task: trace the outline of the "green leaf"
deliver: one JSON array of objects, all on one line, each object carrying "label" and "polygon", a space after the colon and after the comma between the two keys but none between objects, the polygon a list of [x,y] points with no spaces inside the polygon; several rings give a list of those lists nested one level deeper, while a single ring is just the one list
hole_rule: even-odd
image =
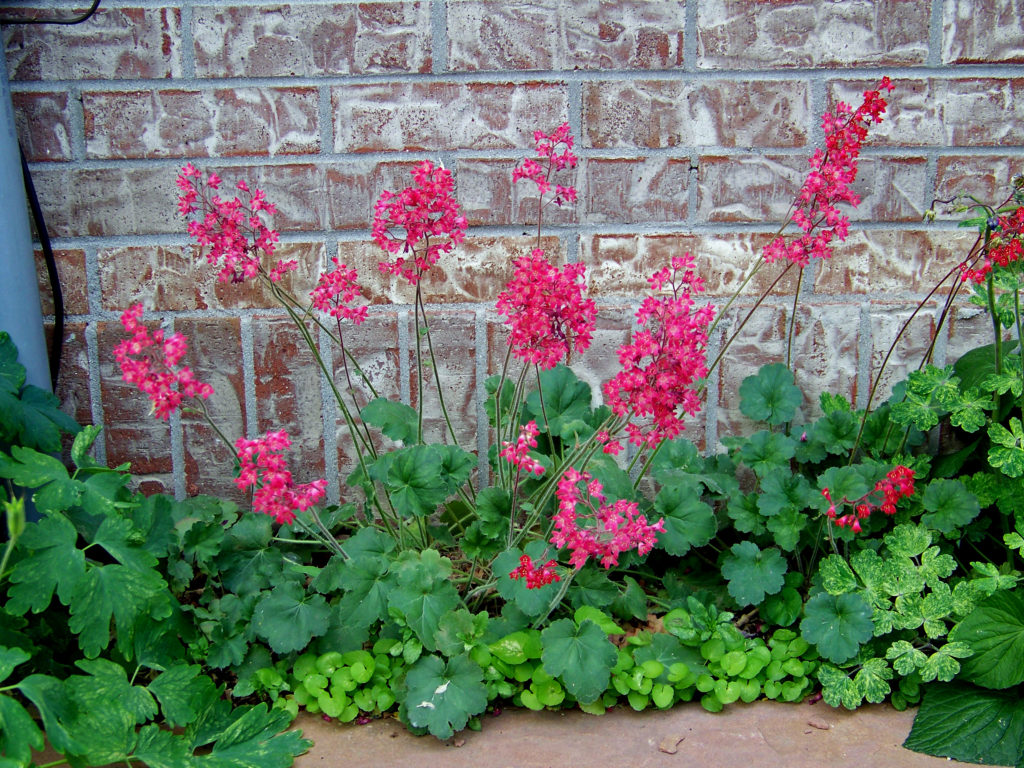
[{"label": "green leaf", "polygon": [[527,421],[534,419],[543,432],[546,428],[551,434],[560,436],[574,421],[586,421],[591,408],[592,394],[588,384],[580,380],[572,370],[560,364],[553,368],[540,373],[540,390],[543,394],[543,406],[539,391],[534,390],[526,398],[523,419]]},{"label": "green leaf", "polygon": [[886,652],[886,659],[892,661],[894,670],[902,676],[909,676],[922,667],[927,662],[927,657],[924,652],[914,647],[908,640],[896,640]]},{"label": "green leaf", "polygon": [[30,654],[20,648],[9,648],[4,646],[0,646],[0,682],[6,680],[17,666],[27,661],[31,658]]},{"label": "green leaf", "polygon": [[130,648],[134,625],[138,618],[150,611],[158,597],[166,601],[166,581],[154,570],[141,571],[117,564],[100,567],[93,567],[76,583],[71,599],[69,629],[79,635],[79,646],[87,658],[94,658],[109,645],[111,637],[110,624],[113,618],[120,650]]},{"label": "green leaf", "polygon": [[180,664],[167,669],[148,685],[148,689],[158,700],[165,720],[172,726],[185,726],[194,720],[200,712],[208,706],[211,698],[217,696],[217,690],[212,680],[202,673],[202,669],[197,665]]},{"label": "green leaf", "polygon": [[722,575],[728,580],[728,592],[741,606],[758,604],[763,601],[766,595],[778,593],[783,587],[787,565],[779,550],[772,548],[762,550],[752,541],[744,541],[733,545],[722,563]]},{"label": "green leaf", "polygon": [[33,704],[42,718],[47,740],[52,747],[59,752],[76,754],[82,751],[83,747],[68,730],[65,724],[73,720],[74,708],[61,680],[49,676],[36,674],[25,678],[17,685],[18,690]]},{"label": "green leaf", "polygon": [[988,419],[986,412],[992,410],[994,404],[989,396],[979,394],[976,388],[971,388],[961,392],[958,398],[951,406],[950,423],[968,433],[975,433],[984,426]]},{"label": "green leaf", "polygon": [[360,412],[360,417],[365,423],[378,428],[388,437],[393,440],[403,442],[409,445],[417,443],[419,439],[418,428],[419,421],[417,411],[408,405],[383,398],[378,398],[369,402]]},{"label": "green leaf", "polygon": [[255,765],[264,768],[289,768],[293,765],[294,757],[306,751],[312,743],[303,739],[300,731],[285,731],[292,719],[290,714],[280,709],[268,709],[264,703],[250,707],[237,708],[231,713],[232,721],[219,735],[212,751],[201,759],[203,768],[250,768]]},{"label": "green leaf", "polygon": [[873,658],[865,661],[854,677],[854,683],[865,700],[871,703],[882,703],[891,691],[888,681],[893,678],[893,672],[884,659]]},{"label": "green leaf", "polygon": [[988,454],[988,460],[991,466],[999,469],[1006,475],[1010,477],[1018,477],[1024,474],[1024,429],[1018,417],[1011,417],[1009,430],[997,423],[989,425],[988,434],[991,444]]},{"label": "green leaf", "polygon": [[11,458],[0,454],[0,476],[11,480],[16,484],[26,488],[39,488],[32,497],[39,511],[45,513],[63,512],[76,504],[81,496],[83,485],[76,480],[71,479],[64,465],[56,458],[16,444],[11,449]]},{"label": "green leaf", "polygon": [[937,479],[928,484],[921,496],[921,501],[926,513],[921,516],[921,522],[944,533],[950,533],[972,522],[981,511],[977,500],[959,480]]},{"label": "green leaf", "polygon": [[1010,688],[1024,681],[1024,591],[998,591],[979,603],[973,612],[956,625],[949,635],[951,641],[964,643],[973,651],[973,655],[963,663],[962,678],[987,688],[998,689]]},{"label": "green leaf", "polygon": [[408,625],[417,635],[425,648],[432,651],[437,649],[435,638],[440,618],[449,611],[461,606],[461,599],[450,579],[452,568],[451,561],[431,548],[418,553],[409,551],[403,552],[392,567],[397,583],[389,595],[389,606],[401,612]]},{"label": "green leaf", "polygon": [[860,425],[859,420],[851,411],[844,409],[835,409],[827,412],[824,417],[815,422],[810,430],[809,439],[824,446],[827,452],[834,455],[842,455],[847,453],[855,446]]},{"label": "green leaf", "polygon": [[802,533],[807,526],[810,518],[806,513],[795,509],[786,509],[768,519],[766,526],[773,536],[775,542],[783,551],[792,552],[797,548]]},{"label": "green leaf", "polygon": [[441,463],[441,476],[445,483],[449,495],[455,493],[468,482],[473,471],[478,464],[475,456],[456,445],[434,445],[430,447],[439,455]]},{"label": "green leaf", "polygon": [[124,667],[106,659],[80,659],[75,665],[88,674],[72,676],[65,681],[65,685],[80,709],[85,710],[104,711],[113,701],[130,714],[136,724],[143,724],[157,715],[157,705],[150,694],[145,688],[131,685]]},{"label": "green leaf", "polygon": [[763,430],[752,435],[746,440],[742,442],[737,453],[737,458],[751,468],[760,479],[769,475],[783,470],[788,471],[788,464],[795,454],[796,442],[793,438],[782,433]]},{"label": "green leaf", "polygon": [[[559,589],[559,584],[554,582],[535,589],[528,589],[524,579],[513,580],[509,574],[520,565],[520,558],[524,552],[516,547],[503,552],[495,558],[491,568],[497,580],[498,593],[505,601],[511,601],[527,616],[533,618],[541,615],[547,608]],[[546,562],[545,555],[550,559],[551,554],[544,541],[533,541],[526,545],[526,554],[530,555],[534,562]]]},{"label": "green leaf", "polygon": [[965,762],[998,765],[1020,765],[1024,757],[1024,702],[1017,692],[986,690],[960,682],[926,686],[922,703],[910,733],[903,746],[911,750]]},{"label": "green leaf", "polygon": [[761,514],[770,517],[789,511],[801,512],[805,510],[814,494],[807,479],[802,475],[795,475],[788,472],[776,472],[765,475],[761,482],[761,494],[758,499],[758,507]]},{"label": "green leaf", "polygon": [[679,556],[685,555],[691,548],[703,546],[710,542],[717,530],[717,522],[713,511],[710,506],[700,500],[699,494],[695,493],[693,487],[676,484],[665,486],[661,489],[655,499],[654,505],[657,513],[663,517],[665,530],[657,535],[657,547],[672,555]]},{"label": "green leaf", "polygon": [[545,671],[561,679],[567,690],[583,704],[588,704],[597,700],[608,688],[611,670],[617,662],[618,654],[605,633],[598,625],[587,619],[578,625],[570,619],[562,619],[552,623],[542,633],[543,652],[542,661]]},{"label": "green leaf", "polygon": [[[22,705],[9,696],[0,693],[0,755],[7,758],[0,757],[0,766],[18,768],[30,765],[32,757],[32,750],[41,751],[44,747],[44,736],[32,718]],[[4,765],[7,760],[11,761]]]},{"label": "green leaf", "polygon": [[931,543],[932,536],[926,527],[907,523],[896,526],[882,538],[891,556],[896,557],[913,558],[922,555]]},{"label": "green leaf", "polygon": [[858,587],[856,577],[853,571],[842,556],[835,554],[831,554],[820,562],[819,571],[823,588],[831,595],[838,595],[855,591]]},{"label": "green leaf", "polygon": [[413,445],[399,450],[387,455],[389,462],[385,483],[393,506],[396,512],[405,517],[425,517],[433,513],[436,509],[449,495],[447,484],[442,476],[442,457],[428,445]]},{"label": "green leaf", "polygon": [[306,648],[311,640],[327,631],[330,619],[330,608],[322,595],[308,592],[295,582],[286,582],[277,586],[257,603],[253,615],[253,628],[257,636],[266,641],[275,653],[284,654]]},{"label": "green leaf", "polygon": [[440,739],[446,739],[465,728],[469,718],[484,711],[488,701],[481,668],[466,655],[462,654],[454,657],[447,662],[434,655],[421,657],[409,670],[406,676],[407,693],[403,708],[409,723],[416,728],[427,728],[431,734]]},{"label": "green leaf", "polygon": [[815,645],[823,657],[837,664],[854,657],[862,644],[873,636],[872,608],[859,593],[849,593],[836,596],[825,593],[819,593],[809,599],[805,605],[805,617],[800,624],[801,633],[805,640]]},{"label": "green leaf", "polygon": [[78,533],[71,522],[62,515],[53,515],[27,525],[18,545],[32,554],[17,562],[10,577],[11,585],[6,609],[13,614],[24,614],[28,609],[37,614],[49,606],[55,590],[62,604],[68,605],[71,601],[75,587],[85,574],[85,554],[76,547]]},{"label": "green leaf", "polygon": [[772,425],[780,425],[792,420],[803,399],[803,395],[795,384],[793,373],[782,363],[774,363],[762,367],[755,376],[746,377],[739,389],[741,413],[756,421],[764,421]]}]

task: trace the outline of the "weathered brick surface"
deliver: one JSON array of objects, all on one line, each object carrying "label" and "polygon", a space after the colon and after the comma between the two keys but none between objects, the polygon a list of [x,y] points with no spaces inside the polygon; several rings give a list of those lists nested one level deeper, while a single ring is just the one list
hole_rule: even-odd
[{"label": "weathered brick surface", "polygon": [[937,177],[935,194],[938,201],[933,207],[940,218],[959,219],[961,215],[955,212],[954,208],[957,203],[954,199],[958,195],[972,195],[978,199],[993,205],[1000,204],[1012,194],[1011,182],[1014,175],[1024,172],[1024,162],[1020,158],[985,154],[964,156],[958,155],[940,157],[937,162]]},{"label": "weathered brick surface", "polygon": [[[767,235],[743,234],[707,236],[671,234],[657,235],[597,235],[583,240],[580,261],[587,263],[591,294],[603,297],[617,297],[637,299],[649,289],[647,278],[671,263],[672,258],[690,252],[694,257],[698,272],[705,280],[705,295],[709,297],[729,296],[741,288],[744,279],[758,262],[762,250],[769,240]],[[784,264],[762,266],[743,289],[744,295],[757,295],[768,288],[784,269]],[[796,270],[790,270],[789,275],[782,277],[775,291],[784,294],[793,290]]]},{"label": "weathered brick surface", "polygon": [[545,115],[545,123],[559,124],[567,118],[567,88],[561,83],[479,83],[435,82],[431,83],[388,83],[331,88],[334,117],[334,152],[365,152],[407,150],[430,151],[457,149],[496,149],[533,147],[532,135],[538,115]]},{"label": "weathered brick surface", "polygon": [[240,88],[236,89],[96,92],[84,94],[86,153],[89,158],[114,158],[203,157],[318,153],[319,149],[318,92],[311,88]]},{"label": "weathered brick surface", "polygon": [[[63,304],[65,314],[86,314],[89,310],[85,257],[84,251],[76,249],[54,251],[54,259],[57,265]],[[41,308],[44,315],[52,315],[56,311],[48,272],[42,250],[36,250],[35,256]]]},{"label": "weathered brick surface", "polygon": [[[182,58],[181,11],[175,7],[115,8],[101,7],[87,23],[76,25],[16,25],[3,28],[10,78],[14,80],[75,80],[149,78],[155,79],[179,77],[183,74]],[[51,17],[54,13],[53,8],[36,11],[37,16]],[[5,9],[5,15],[17,11]]]},{"label": "weathered brick surface", "polygon": [[[962,77],[952,78],[893,79],[895,89],[887,96],[890,106],[883,122],[872,128],[866,143],[875,146],[948,146],[952,147],[1021,145],[1024,141],[1024,78]],[[855,105],[860,105],[863,91],[876,85],[877,81],[834,81],[829,84],[830,103],[842,100]]]},{"label": "weathered brick surface", "polygon": [[67,93],[55,92],[13,92],[10,97],[15,111],[16,131],[26,158],[30,162],[53,161],[67,161],[72,159],[71,139],[73,128]]},{"label": "weathered brick surface", "polygon": [[864,294],[895,295],[906,293],[924,296],[945,279],[944,294],[952,284],[948,276],[964,259],[975,237],[968,232],[926,231],[872,231],[855,233],[846,242],[836,246],[833,258],[821,262],[814,283],[814,291],[826,294]]},{"label": "weathered brick surface", "polygon": [[196,52],[196,74],[201,77],[290,77],[400,72],[430,72],[432,60],[429,2],[381,2],[325,5],[300,3],[202,6],[193,9],[193,33]]},{"label": "weathered brick surface", "polygon": [[589,223],[615,222],[622,223],[665,222],[685,220],[688,214],[690,163],[689,158],[631,157],[627,158],[593,158],[587,161],[585,168],[585,187],[581,190],[586,207],[582,209],[583,218]]},{"label": "weathered brick surface", "polygon": [[697,66],[703,68],[765,68],[922,65],[928,57],[929,4],[915,0],[857,0],[840,3],[800,0],[793,2],[750,2],[746,0],[702,0],[697,5]]},{"label": "weathered brick surface", "polygon": [[[504,225],[536,227],[540,200],[536,184],[527,178],[512,182],[512,172],[521,161],[515,160],[496,160],[472,158],[458,161],[456,184],[459,205],[470,226]],[[565,205],[560,207],[548,204],[543,207],[542,221],[544,225],[575,223],[584,215],[579,206]],[[559,172],[553,182],[580,188],[583,171],[579,168]],[[523,158],[533,155],[524,151]],[[551,199],[549,194],[545,199],[546,204]]]},{"label": "weathered brick surface", "polygon": [[[241,345],[240,322],[234,318],[218,318],[209,320],[179,319],[175,321],[175,331],[187,336],[189,347],[186,363],[190,366],[198,379],[211,385],[214,391],[205,404],[209,414],[219,430],[231,441],[245,434],[244,384],[240,353]],[[233,485],[231,469],[234,457],[232,451],[201,416],[185,411],[181,418],[183,434],[186,492],[190,495],[201,493],[210,493],[242,503],[246,497]]]},{"label": "weathered brick surface", "polygon": [[1019,0],[945,0],[943,4],[943,18],[942,59],[945,64],[1004,62],[1024,63],[1024,11]]},{"label": "weathered brick surface", "polygon": [[[475,332],[475,313],[455,312],[449,310],[444,313],[431,313],[428,318],[435,360],[441,377],[440,393],[430,365],[430,357],[426,337],[421,341],[421,359],[425,362],[423,383],[424,437],[429,441],[452,443],[453,439],[445,423],[440,401],[441,396],[455,432],[455,441],[465,449],[476,451],[477,414],[475,393],[477,360]],[[409,386],[414,407],[419,403],[419,387],[416,363],[415,326],[410,315],[410,381]]]},{"label": "weathered brick surface", "polygon": [[[266,308],[278,306],[270,293],[253,279],[243,283],[219,282],[216,277],[219,268],[211,265],[191,247],[130,247],[102,249],[99,254],[102,302],[106,310],[122,310],[135,303],[142,302],[149,311],[181,311],[215,309]],[[265,265],[268,270],[277,259],[298,261],[298,269],[288,274],[281,282],[282,287],[303,302],[308,302],[310,293],[326,261],[323,244],[287,243],[277,249],[272,260]]]},{"label": "weathered brick surface", "polygon": [[312,355],[291,323],[282,319],[260,317],[253,320],[254,374],[256,405],[255,434],[262,435],[268,431],[285,430],[293,441],[288,457],[296,482],[304,482],[324,476],[323,415],[319,370]]},{"label": "weathered brick surface", "polygon": [[[895,383],[905,378],[909,371],[917,368],[929,346],[935,330],[935,305],[926,306],[923,311],[913,314],[917,306],[878,300],[870,303],[871,346],[870,371],[872,384],[879,381],[872,404],[873,408],[888,398]],[[895,343],[895,351],[884,368],[880,368],[889,350]]]},{"label": "weathered brick surface", "polygon": [[[55,392],[61,403],[61,409],[73,417],[80,424],[91,424],[93,420],[91,408],[92,400],[89,385],[89,365],[87,343],[85,338],[86,328],[85,323],[65,323],[59,373]],[[45,327],[48,349],[52,348],[54,326],[49,324]]]},{"label": "weathered brick surface", "polygon": [[798,147],[806,144],[809,113],[809,96],[806,82],[771,83],[756,81],[708,81],[697,84],[673,80],[633,80],[623,81],[587,82],[583,88],[584,137],[588,146],[601,148],[628,147],[653,148],[681,146],[765,147]]},{"label": "weathered brick surface", "polygon": [[454,70],[576,70],[621,69],[656,70],[682,67],[685,18],[685,3],[680,0],[653,2],[630,0],[616,3],[614,9],[596,0],[544,0],[540,2],[490,2],[486,0],[458,0],[449,5],[448,21],[449,43],[449,66]]}]

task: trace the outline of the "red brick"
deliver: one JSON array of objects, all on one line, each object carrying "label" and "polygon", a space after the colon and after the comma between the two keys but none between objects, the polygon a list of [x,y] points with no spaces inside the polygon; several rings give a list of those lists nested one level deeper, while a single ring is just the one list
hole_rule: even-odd
[{"label": "red brick", "polygon": [[835,3],[818,0],[800,0],[784,2],[750,2],[746,0],[703,0],[697,6],[697,67],[713,69],[764,69],[806,67],[889,66],[922,65],[927,60],[929,46],[929,5],[915,0],[888,0]]},{"label": "red brick", "polygon": [[933,206],[939,218],[959,220],[968,215],[954,211],[955,206],[970,201],[953,199],[960,195],[971,195],[981,201],[997,206],[1008,198],[1012,192],[1011,180],[1014,175],[1024,171],[1024,163],[1017,157],[990,155],[979,155],[957,156],[941,156],[937,161],[936,196],[940,201]]},{"label": "red brick", "polygon": [[184,225],[176,213],[175,169],[168,167],[76,169],[67,169],[54,166],[34,171],[33,176],[49,232],[51,237],[93,237],[184,232]]},{"label": "red brick", "polygon": [[[85,259],[85,252],[77,249],[54,250],[54,257],[57,267],[64,311],[68,315],[89,313]],[[46,315],[53,315],[55,311],[52,291],[46,263],[41,250],[35,250],[35,257],[42,313]]]},{"label": "red brick", "polygon": [[[710,298],[731,296],[741,285],[744,278],[757,262],[769,235],[737,233],[725,235],[689,235],[675,234],[653,235],[594,235],[582,239],[580,261],[587,264],[591,295],[603,297],[625,297],[639,300],[649,289],[647,278],[670,264],[673,257],[689,252],[694,256],[698,273],[705,281],[706,295]],[[764,265],[743,290],[743,295],[756,296],[767,288],[783,271],[784,265]],[[791,270],[790,276],[784,277],[775,289],[776,295],[791,293],[795,285],[795,270]]]},{"label": "red brick", "polygon": [[[967,352],[976,348],[993,344],[995,339],[993,323],[990,315],[979,307],[967,304],[967,296],[961,295],[949,317],[947,332],[948,332],[945,354],[945,362],[949,364],[954,362]],[[1012,332],[1003,330],[1004,339],[1009,338]]]},{"label": "red brick", "polygon": [[[163,79],[182,76],[181,11],[177,8],[108,8],[103,6],[86,23],[75,25],[18,25],[6,28],[6,56],[11,80]],[[35,15],[51,16],[55,9],[46,8]]]},{"label": "red brick", "polygon": [[[926,295],[963,261],[975,237],[968,232],[928,231],[859,231],[852,233],[847,241],[836,246],[832,259],[822,261],[815,279],[814,292],[828,294],[846,294],[851,293],[880,295],[907,294]],[[946,281],[944,293],[952,283]]]},{"label": "red brick", "polygon": [[[56,392],[55,393],[60,401],[62,410],[70,415],[81,425],[93,423],[91,405],[92,401],[89,380],[89,365],[87,344],[85,336],[86,324],[73,322],[65,324]],[[48,323],[45,327],[48,349],[52,348],[54,326]]]},{"label": "red brick", "polygon": [[634,80],[584,83],[583,88],[583,114],[586,145],[594,147],[631,147],[658,148],[680,146],[770,147],[800,147],[808,142],[809,96],[806,82],[716,81],[694,83],[682,81]]},{"label": "red brick", "polygon": [[[514,273],[514,260],[528,255],[537,244],[534,237],[470,237],[449,254],[443,254],[420,284],[424,302],[431,304],[447,304],[463,302],[493,302]],[[365,296],[374,303],[411,304],[415,299],[415,290],[404,278],[379,274],[378,263],[393,259],[374,244],[366,242],[347,242],[339,244],[339,259],[359,273]],[[557,238],[543,237],[542,246],[552,259],[562,259],[564,250]]]},{"label": "red brick", "polygon": [[[210,417],[224,436],[231,441],[245,435],[244,384],[242,366],[240,323],[237,318],[176,319],[174,329],[187,337],[189,350],[185,360],[200,381],[210,384],[215,392],[205,403]],[[183,411],[181,420],[183,429],[185,486],[187,494],[208,493],[240,503],[247,499],[232,482],[233,452],[199,414]]]},{"label": "red brick", "polygon": [[642,0],[631,0],[616,3],[614,13],[610,14],[606,5],[595,0],[546,0],[526,3],[462,2],[450,5],[448,18],[449,52],[448,65],[453,70],[526,70],[669,69],[682,67],[685,3],[680,0],[653,3]]},{"label": "red brick", "polygon": [[[471,226],[506,225],[536,227],[539,200],[535,183],[525,178],[513,183],[512,174],[520,160],[460,159],[457,165],[457,195],[461,211]],[[579,204],[562,206],[544,205],[542,221],[544,225],[573,223],[579,220]],[[579,169],[560,172],[554,182],[579,188],[582,173]],[[547,195],[544,202],[550,201],[551,197]]]},{"label": "red brick", "polygon": [[244,4],[196,7],[193,12],[193,32],[196,49],[196,72],[198,77],[304,77],[393,72],[430,72],[432,65],[432,42],[429,2],[377,2],[371,3],[323,5],[298,3],[282,5]]},{"label": "red brick", "polygon": [[91,158],[217,157],[255,155],[305,154],[319,152],[319,95],[314,88],[238,88],[234,89],[94,92],[84,94],[86,153]]},{"label": "red brick", "polygon": [[30,162],[55,161],[69,161],[73,159],[71,146],[72,126],[67,93],[55,92],[13,92],[11,96],[18,138],[26,159]]},{"label": "red brick", "polygon": [[253,322],[256,416],[256,434],[262,435],[271,430],[285,430],[291,438],[292,446],[288,455],[291,469],[298,483],[324,476],[323,413],[320,385],[320,373],[313,356],[292,323],[285,319],[258,317]]},{"label": "red brick", "polygon": [[[567,87],[562,83],[492,83],[414,82],[332,87],[334,119],[334,152],[412,151],[462,149],[500,149],[533,147],[533,130],[543,127],[549,130],[567,119]],[[539,115],[545,116],[545,127],[535,123]]]},{"label": "red brick", "polygon": [[690,162],[688,158],[641,157],[637,158],[591,158],[585,161],[584,219],[589,223],[619,222],[624,223],[636,223],[680,221],[687,217]]},{"label": "red brick", "polygon": [[[459,445],[465,449],[476,452],[477,417],[475,392],[477,360],[475,330],[475,313],[448,310],[443,313],[433,312],[428,314],[431,342],[441,383],[440,390]],[[453,443],[452,438],[445,423],[430,358],[426,337],[422,337],[421,352],[425,366],[423,370],[424,414],[423,437],[428,442]],[[413,408],[418,406],[419,396],[416,356],[415,325],[411,313],[409,319],[410,373],[410,389]]]},{"label": "red brick", "polygon": [[1024,63],[1024,23],[1020,3],[1015,0],[945,0],[943,5],[942,58],[944,64],[991,63]]},{"label": "red brick", "polygon": [[[894,147],[944,146],[1012,146],[1024,143],[1024,78],[971,77],[960,79],[931,78],[923,79],[894,79],[895,89],[886,96],[889,107],[882,123],[871,127],[867,141],[868,145]],[[877,86],[877,80],[831,81],[828,87],[830,105],[842,100],[856,107],[861,103],[863,90]]]},{"label": "red brick", "polygon": [[[150,399],[136,387],[123,381],[120,369],[114,359],[113,350],[126,336],[120,322],[97,324],[101,406],[107,459],[110,467],[130,462],[132,472],[149,475],[168,475],[173,471],[169,423],[152,416]],[[152,329],[159,324],[148,318],[144,323]]]},{"label": "red brick", "polygon": [[[893,302],[871,301],[871,327],[871,381],[881,380],[871,404],[874,409],[889,397],[893,385],[906,378],[910,370],[916,370],[931,343],[935,328],[935,310],[932,304],[909,320],[917,306]],[[885,369],[881,371],[881,364],[893,343],[897,346]],[[909,324],[903,334],[899,335],[902,327],[910,320]]]},{"label": "red brick", "polygon": [[[100,278],[103,306],[110,310],[122,310],[135,303],[142,302],[149,311],[179,311],[213,309],[266,308],[278,306],[271,294],[255,279],[238,284],[217,281],[217,267],[208,264],[206,258],[195,254],[191,247],[164,246],[104,248],[99,252]],[[298,261],[299,267],[284,278],[281,285],[301,302],[308,302],[310,293],[326,261],[323,244],[315,243],[287,243],[279,247],[265,266],[269,269],[278,259]]]}]

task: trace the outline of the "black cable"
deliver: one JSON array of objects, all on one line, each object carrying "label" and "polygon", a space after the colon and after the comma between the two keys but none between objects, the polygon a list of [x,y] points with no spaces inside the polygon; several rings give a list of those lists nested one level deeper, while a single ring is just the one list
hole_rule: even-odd
[{"label": "black cable", "polygon": [[0,26],[19,24],[49,24],[72,25],[82,23],[91,17],[96,11],[100,4],[100,0],[94,0],[90,8],[82,15],[77,17],[63,18],[58,17],[52,18],[15,17],[6,19],[0,19]]},{"label": "black cable", "polygon": [[24,152],[19,143],[24,185],[33,219],[45,261],[54,304],[54,332],[49,351],[49,365],[52,390],[56,391],[64,340],[65,311],[61,286],[56,262],[38,198],[34,186]]}]

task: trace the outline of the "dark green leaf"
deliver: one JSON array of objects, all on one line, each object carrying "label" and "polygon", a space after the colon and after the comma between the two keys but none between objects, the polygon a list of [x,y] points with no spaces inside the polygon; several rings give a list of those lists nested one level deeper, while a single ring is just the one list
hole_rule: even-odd
[{"label": "dark green leaf", "polygon": [[[512,579],[509,574],[519,567],[523,551],[516,547],[503,552],[496,557],[492,565],[493,573],[497,580],[497,592],[504,600],[513,602],[523,613],[532,618],[539,616],[545,611],[559,589],[559,583],[551,583],[535,589],[528,589],[525,579]],[[536,563],[542,564],[546,562],[545,555],[549,560],[553,554],[542,541],[532,541],[526,546],[526,551]]]},{"label": "dark green leaf", "polygon": [[1017,685],[1024,681],[1024,592],[1016,590],[996,592],[978,604],[973,612],[956,625],[950,633],[950,640],[963,642],[973,651],[973,655],[963,663],[962,677],[986,688],[1002,689]]},{"label": "dark green leaf", "polygon": [[322,595],[307,592],[297,583],[287,582],[277,586],[257,603],[253,616],[253,627],[257,635],[268,643],[275,653],[283,654],[304,649],[312,639],[324,633],[329,626],[330,608]]},{"label": "dark green leaf", "polygon": [[50,603],[55,590],[63,605],[68,605],[71,601],[75,587],[85,574],[85,554],[76,547],[77,533],[72,523],[62,515],[44,517],[40,522],[27,525],[18,545],[32,553],[17,563],[10,577],[12,585],[9,591],[9,600],[6,607],[11,613],[22,614],[30,609],[35,613],[42,612]]},{"label": "dark green leaf", "polygon": [[920,498],[926,513],[920,517],[923,523],[944,533],[950,533],[972,522],[980,512],[980,507],[976,498],[968,492],[963,483],[958,480],[937,479],[929,483]]},{"label": "dark green leaf", "polygon": [[79,753],[84,749],[64,725],[73,719],[74,708],[61,680],[45,675],[32,675],[20,681],[17,688],[35,707],[42,718],[48,743],[57,751],[63,753]]},{"label": "dark green leaf", "polygon": [[684,555],[692,548],[706,545],[714,536],[717,530],[717,522],[712,508],[702,501],[694,486],[678,484],[662,487],[655,499],[655,508],[659,516],[663,516],[665,530],[657,535],[657,546],[670,554],[678,556]]},{"label": "dark green leaf", "polygon": [[822,656],[837,664],[854,657],[862,644],[868,641],[873,635],[872,608],[859,593],[849,593],[836,596],[826,593],[819,593],[808,600],[805,606],[805,616],[800,625],[802,636],[817,647]]},{"label": "dark green leaf", "polygon": [[608,687],[611,669],[616,663],[618,654],[605,633],[598,625],[587,619],[578,626],[571,619],[562,619],[554,622],[542,632],[543,653],[542,662],[546,672],[561,679],[567,690],[582,703],[587,704],[597,700]]},{"label": "dark green leaf", "polygon": [[365,423],[379,428],[388,437],[393,440],[403,442],[409,445],[418,442],[418,415],[416,410],[405,404],[381,398],[377,398],[366,405],[360,412],[360,417]]},{"label": "dark green leaf", "polygon": [[136,724],[141,724],[153,718],[157,713],[157,706],[151,695],[145,688],[132,685],[128,680],[126,671],[122,666],[106,659],[81,659],[75,664],[88,674],[86,676],[78,675],[69,677],[64,684],[81,710],[103,711],[114,701],[132,715]]},{"label": "dark green leaf", "polygon": [[452,569],[450,560],[431,548],[418,553],[405,551],[391,567],[397,582],[389,596],[389,606],[400,611],[409,627],[414,630],[426,649],[433,651],[437,648],[435,638],[440,618],[446,613],[461,605],[461,600],[450,578]]},{"label": "dark green leaf", "polygon": [[170,725],[183,727],[193,721],[199,713],[208,706],[211,699],[217,695],[216,687],[210,678],[203,674],[199,665],[179,664],[165,671],[149,684],[148,689],[158,700],[164,717]]},{"label": "dark green leaf", "polygon": [[763,430],[750,436],[750,438],[743,442],[737,454],[737,458],[752,469],[758,477],[763,478],[773,473],[781,471],[788,471],[788,464],[795,454],[796,442],[793,438],[781,433]]},{"label": "dark green leaf", "polygon": [[86,658],[94,658],[107,647],[111,638],[110,623],[113,618],[117,633],[118,647],[123,651],[130,650],[134,625],[138,618],[156,608],[154,604],[158,597],[166,600],[166,581],[154,570],[139,571],[122,565],[115,564],[91,568],[76,584],[71,599],[69,629],[79,635],[79,644]]},{"label": "dark green leaf", "polygon": [[779,551],[773,547],[762,551],[754,542],[744,541],[733,545],[722,563],[722,575],[728,580],[728,592],[741,606],[761,604],[767,594],[775,594],[782,589],[787,566]]},{"label": "dark green leaf", "polygon": [[412,666],[406,676],[407,694],[404,704],[404,711],[411,725],[421,728],[426,728],[439,739],[447,739],[465,727],[470,717],[483,712],[487,705],[487,690],[483,682],[483,670],[465,654],[451,658],[447,663],[433,655],[423,657]]},{"label": "dark green leaf", "polygon": [[393,507],[397,513],[405,517],[424,517],[432,514],[441,503],[450,495],[446,483],[442,477],[442,461],[440,455],[429,446],[423,445],[414,445],[389,454],[391,458],[385,481]]},{"label": "dark green leaf", "polygon": [[803,395],[795,384],[793,373],[782,363],[774,363],[762,367],[757,374],[746,378],[739,388],[741,413],[756,421],[764,421],[772,425],[780,425],[792,420],[803,399]]},{"label": "dark green leaf", "polygon": [[574,421],[586,422],[591,406],[592,397],[589,385],[579,379],[572,370],[563,365],[558,366],[540,373],[540,384],[544,399],[542,405],[540,392],[535,390],[530,393],[525,401],[524,420],[534,419],[543,432],[546,428],[551,434],[560,436],[565,429]]},{"label": "dark green leaf", "polygon": [[44,748],[44,736],[33,719],[20,703],[13,698],[4,694],[0,694],[0,756],[4,756],[11,761],[8,765],[12,768],[19,768],[30,765],[33,750],[40,751]]}]

